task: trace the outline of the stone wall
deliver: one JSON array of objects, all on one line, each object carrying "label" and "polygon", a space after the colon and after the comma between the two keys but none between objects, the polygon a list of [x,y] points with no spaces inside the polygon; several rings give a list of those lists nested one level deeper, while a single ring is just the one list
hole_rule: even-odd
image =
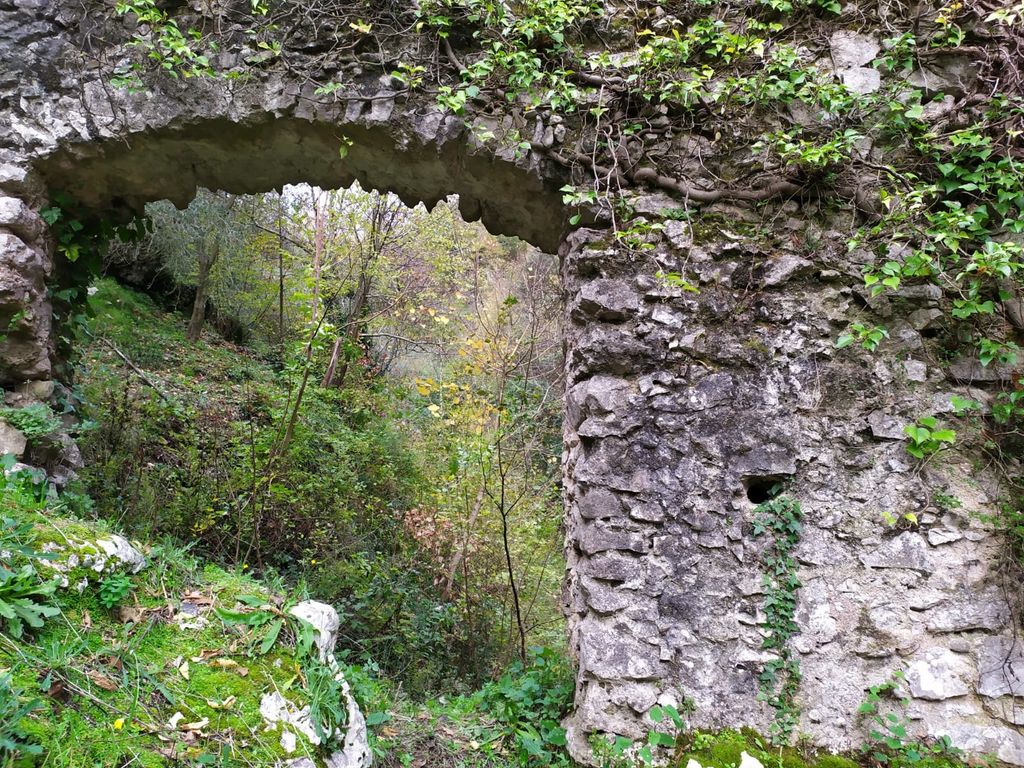
[{"label": "stone wall", "polygon": [[[466,216],[562,254],[568,320],[565,452],[567,555],[566,605],[572,651],[578,660],[577,709],[568,722],[573,753],[585,760],[593,731],[642,737],[651,705],[692,700],[696,725],[770,727],[773,712],[758,697],[758,676],[766,661],[761,554],[767,540],[753,533],[753,509],[771,485],[783,481],[806,515],[799,545],[798,633],[791,639],[801,668],[799,730],[821,744],[846,750],[865,738],[855,712],[870,688],[905,670],[913,728],[919,736],[947,734],[963,748],[1024,766],[1024,717],[1015,705],[1024,695],[1024,647],[1015,626],[1015,606],[999,565],[1002,541],[981,521],[1001,497],[992,472],[955,453],[923,465],[907,455],[901,426],[922,413],[947,413],[952,392],[988,398],[971,369],[947,380],[926,337],[937,295],[911,286],[895,302],[869,300],[860,289],[863,253],[845,253],[854,213],[827,216],[789,202],[757,211],[718,204],[705,208],[698,226],[671,219],[653,250],[626,249],[605,229],[569,229],[559,192],[567,171],[543,152],[520,153],[481,145],[465,122],[492,126],[484,108],[465,120],[438,111],[431,97],[405,91],[386,73],[388,62],[358,57],[325,65],[308,34],[287,51],[287,66],[247,66],[245,46],[225,46],[220,67],[245,72],[243,79],[154,80],[145,92],[129,95],[110,86],[111,67],[131,56],[124,31],[71,5],[28,0],[0,0],[0,327],[0,379],[8,386],[50,378],[55,355],[45,284],[54,270],[54,250],[38,212],[54,190],[66,191],[97,215],[124,215],[159,197],[185,203],[198,185],[250,193],[301,180],[334,187],[356,180],[416,203],[458,192]],[[892,341],[883,355],[835,350],[835,336],[868,304],[889,325]],[[537,149],[567,141],[565,127],[541,113],[518,118]],[[317,96],[312,68],[348,69],[351,84],[339,95]],[[640,213],[678,207],[677,201],[635,192]],[[696,294],[665,281],[665,272],[684,272],[696,281]],[[773,239],[751,236],[768,221]]]},{"label": "stone wall", "polygon": [[[847,256],[836,233],[825,232],[813,261],[783,244],[793,232],[807,233],[807,224],[796,219],[773,250],[740,235],[695,242],[686,223],[667,223],[667,245],[641,260],[627,259],[593,232],[577,232],[568,239],[564,274],[571,293],[566,440],[568,499],[568,604],[572,641],[579,658],[575,750],[585,754],[584,735],[595,729],[643,737],[639,716],[655,704],[694,703],[693,723],[708,727],[747,724],[768,732],[773,711],[758,698],[758,674],[774,654],[763,650],[765,612],[759,556],[767,540],[752,534],[752,512],[766,484],[784,480],[806,515],[799,545],[798,633],[792,639],[801,670],[799,731],[835,748],[849,749],[864,741],[864,724],[855,716],[869,689],[904,671],[913,732],[950,736],[955,744],[1017,764],[1024,762],[1019,695],[1024,694],[1024,654],[1011,614],[1018,586],[998,568],[1003,542],[978,519],[999,500],[999,485],[964,457],[921,466],[906,453],[902,427],[921,413],[949,413],[949,395],[966,390],[939,372],[920,332],[907,322],[895,323],[893,352],[881,358],[835,350],[835,339],[858,296],[859,265]],[[679,270],[684,263],[699,280],[700,294],[669,288],[654,274]],[[935,297],[911,288],[903,296],[909,312],[929,308]],[[744,211],[722,210],[732,229],[742,231]]]}]

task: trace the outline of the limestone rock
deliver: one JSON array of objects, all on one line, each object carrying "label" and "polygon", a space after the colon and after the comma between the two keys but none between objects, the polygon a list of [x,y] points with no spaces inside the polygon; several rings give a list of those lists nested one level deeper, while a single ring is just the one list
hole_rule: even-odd
[{"label": "limestone rock", "polygon": [[263,695],[260,702],[260,714],[269,729],[280,724],[291,728],[301,733],[314,745],[319,745],[321,741],[311,720],[308,705],[298,709],[294,704],[286,699],[280,691],[273,691]]},{"label": "limestone rock", "polygon": [[928,530],[927,534],[928,542],[933,546],[939,546],[957,541],[963,538],[963,534],[957,530],[951,529],[933,528]]},{"label": "limestone rock", "polygon": [[927,627],[930,632],[945,633],[979,630],[993,631],[1004,627],[1009,617],[1009,605],[999,589],[990,589],[979,594],[965,595],[953,601],[935,608],[927,613]]},{"label": "limestone rock", "polygon": [[931,573],[934,569],[931,555],[923,537],[914,532],[906,531],[895,538],[885,543],[870,554],[863,555],[859,558],[865,566],[883,569],[904,569],[927,574]]},{"label": "limestone rock", "polygon": [[991,754],[1001,761],[1014,765],[1024,765],[1024,735],[1016,728],[1001,726],[982,726],[970,724],[965,724],[931,730],[933,735],[948,735],[955,746],[970,754]]},{"label": "limestone rock", "polygon": [[366,721],[352,693],[347,680],[342,679],[342,692],[346,702],[346,709],[347,713],[345,734],[341,749],[333,753],[326,761],[326,768],[368,768],[373,762],[372,752],[369,745]]},{"label": "limestone rock", "polygon": [[906,439],[906,435],[903,430],[907,422],[892,416],[881,410],[874,410],[868,417],[868,423],[870,427],[872,435],[876,438],[890,440],[902,440]]},{"label": "limestone rock", "polygon": [[27,445],[27,440],[24,434],[19,430],[3,421],[0,421],[0,456],[7,455],[12,455],[19,459],[23,457],[25,453]]},{"label": "limestone rock", "polygon": [[980,647],[978,657],[979,676],[978,693],[990,699],[1005,696],[1024,697],[1024,645],[1020,639],[1001,636],[986,637]]},{"label": "limestone rock", "polygon": [[316,631],[316,644],[321,662],[327,662],[328,658],[334,651],[340,626],[340,620],[335,608],[322,602],[307,600],[297,604],[289,610],[290,614],[312,625]]},{"label": "limestone rock", "polygon": [[831,57],[837,69],[848,69],[863,66],[870,63],[878,54],[881,48],[878,40],[874,37],[859,33],[846,30],[838,30],[829,39]]},{"label": "limestone rock", "polygon": [[906,675],[911,694],[914,698],[938,701],[966,695],[971,691],[967,681],[973,674],[968,662],[961,656],[946,649],[934,648],[925,652],[924,656],[913,661],[909,664]]},{"label": "limestone rock", "polygon": [[881,88],[881,74],[878,70],[868,67],[857,67],[844,70],[839,73],[841,81],[851,92],[863,95],[875,92]]},{"label": "limestone rock", "polygon": [[635,314],[639,305],[639,297],[626,282],[612,280],[594,280],[586,283],[581,289],[577,310],[586,316],[599,320],[610,321],[622,321]]},{"label": "limestone rock", "polygon": [[127,539],[119,535],[114,535],[109,538],[98,540],[95,545],[102,550],[108,558],[126,566],[132,574],[136,574],[146,567],[147,561],[143,554],[136,549]]}]

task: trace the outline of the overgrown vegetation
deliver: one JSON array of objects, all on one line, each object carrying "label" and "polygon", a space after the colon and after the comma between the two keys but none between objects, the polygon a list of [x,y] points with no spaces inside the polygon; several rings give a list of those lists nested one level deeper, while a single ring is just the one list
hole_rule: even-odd
[{"label": "overgrown vegetation", "polygon": [[768,547],[761,556],[765,594],[763,600],[767,633],[761,646],[777,656],[764,664],[759,676],[760,696],[774,709],[774,721],[771,734],[772,742],[779,745],[789,744],[799,726],[799,712],[796,701],[800,679],[799,661],[789,644],[790,639],[799,629],[795,620],[797,593],[801,585],[793,552],[800,540],[803,514],[799,502],[785,495],[777,495],[780,489],[776,489],[776,495],[758,506],[754,512],[754,535],[770,534],[772,538]]},{"label": "overgrown vegetation", "polygon": [[[440,301],[454,284],[440,280],[413,299],[395,289],[417,271],[396,268],[395,213],[378,199],[358,211],[371,234],[332,263],[331,225],[352,211],[318,199],[289,220],[252,209],[252,223],[270,237],[243,232],[250,254],[276,260],[277,297],[258,287],[223,291],[249,313],[244,324],[258,340],[249,350],[222,346],[185,353],[178,329],[139,335],[137,325],[156,310],[107,283],[92,307],[106,324],[96,330],[121,357],[94,348],[83,387],[86,410],[100,426],[91,434],[89,482],[100,512],[143,532],[195,539],[205,555],[288,582],[301,578],[344,611],[348,644],[419,694],[484,678],[492,666],[518,656],[520,667],[485,689],[478,702],[500,722],[495,738],[527,762],[558,763],[560,697],[539,696],[538,684],[552,665],[526,652],[555,612],[532,617],[521,588],[536,577],[535,595],[552,595],[546,560],[552,551],[553,449],[527,426],[549,423],[555,379],[524,375],[538,357],[543,300],[525,279],[481,311],[479,285],[469,300]],[[542,156],[567,170],[564,203],[577,209],[571,224],[609,220],[616,244],[640,257],[654,250],[667,218],[701,223],[702,204],[796,200],[855,209],[861,227],[848,246],[864,255],[863,289],[868,298],[897,297],[909,286],[934,286],[944,312],[933,345],[948,362],[1004,370],[993,402],[957,409],[957,418],[979,421],[977,445],[1007,468],[1021,448],[1020,307],[1024,191],[1018,166],[1024,118],[1019,65],[1020,8],[958,3],[923,9],[845,7],[833,0],[767,0],[737,7],[703,2],[616,12],[586,1],[539,0],[511,6],[474,0],[422,2],[412,20],[390,6],[366,10],[366,18],[314,3],[314,20],[384,48],[412,25],[437,48],[428,60],[380,57],[405,91],[429,88],[438,106],[471,119],[481,104],[575,120],[564,147],[525,138],[514,118],[497,132],[475,124],[476,140]],[[762,694],[776,712],[774,742],[789,743],[796,737],[798,664],[789,647],[799,583],[792,554],[800,533],[800,505],[779,496],[758,507],[754,532],[773,536],[765,555],[768,627],[764,648],[779,655],[761,671]],[[132,42],[141,58],[118,72],[117,85],[140,89],[148,66],[177,78],[219,75],[210,64],[216,35],[198,28],[185,29],[151,0],[119,3],[115,12],[138,26]],[[889,31],[867,74],[879,87],[850,88],[806,42],[873,25]],[[682,739],[679,750],[711,765],[735,765],[745,750],[769,764],[798,765],[807,757],[747,734],[695,734]],[[879,713],[882,688],[870,692],[868,715],[877,719],[880,747],[864,759],[900,765],[948,759],[945,749],[908,746],[899,716]],[[978,94],[917,85],[906,77],[947,56],[978,58]],[[925,412],[904,429],[909,455],[925,463],[968,434]],[[282,55],[275,10],[255,1],[245,18],[257,62],[265,64]],[[891,334],[868,307],[836,340],[848,355],[885,349]],[[198,340],[217,258],[177,265],[177,282],[196,283],[191,340]],[[1018,566],[1024,553],[1020,480],[1008,469],[1007,480],[1016,490],[999,518]],[[684,208],[639,217],[624,189],[644,184],[677,195]],[[700,138],[702,178],[692,179],[670,138],[681,131]],[[436,371],[409,362],[416,345],[447,350]],[[125,583],[111,581],[98,597],[112,608],[128,596]],[[76,218],[68,216],[57,240],[72,259]],[[285,624],[272,613],[254,625],[275,641]],[[668,285],[699,292],[680,272],[658,272]],[[320,697],[327,726],[338,702],[327,684]],[[721,160],[753,149],[757,162],[737,168]],[[381,376],[392,365],[413,369],[399,385]],[[342,94],[346,82],[318,83],[321,98]],[[166,232],[189,222],[166,210]],[[402,353],[371,340],[402,338]],[[398,413],[412,438],[389,426]],[[821,757],[819,766],[846,766],[842,758]],[[284,246],[285,231],[309,259]]]}]

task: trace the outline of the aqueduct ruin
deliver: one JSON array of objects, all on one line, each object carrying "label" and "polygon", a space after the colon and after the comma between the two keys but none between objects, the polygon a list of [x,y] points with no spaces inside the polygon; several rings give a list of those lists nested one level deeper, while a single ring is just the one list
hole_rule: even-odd
[{"label": "aqueduct ruin", "polygon": [[[388,74],[387,60],[364,51],[327,63],[308,32],[287,39],[282,56],[255,64],[227,29],[217,69],[246,73],[239,78],[155,78],[137,93],[112,86],[112,72],[134,55],[125,23],[104,5],[7,0],[0,7],[0,325],[8,329],[0,344],[0,377],[8,389],[53,376],[54,341],[47,287],[57,270],[76,269],[59,259],[39,213],[55,190],[70,194],[83,208],[103,217],[138,211],[145,202],[166,197],[184,204],[199,185],[240,193],[262,191],[300,180],[334,188],[352,182],[396,192],[410,204],[458,193],[466,216],[561,254],[568,322],[564,471],[566,492],[566,610],[577,671],[576,709],[569,722],[572,752],[585,758],[588,733],[644,734],[643,716],[654,704],[693,701],[698,726],[770,728],[772,709],[759,698],[758,676],[775,655],[765,649],[761,554],[766,542],[752,533],[752,510],[775,481],[785,480],[806,515],[796,552],[800,580],[794,648],[800,662],[798,731],[831,748],[850,749],[864,738],[856,713],[867,689],[905,671],[911,723],[921,735],[948,735],[962,748],[1024,766],[1024,649],[998,565],[1001,541],[978,516],[1000,501],[997,481],[964,457],[922,469],[904,451],[902,427],[917,412],[948,412],[949,394],[972,383],[970,370],[953,382],[932,366],[921,328],[904,318],[939,301],[931,291],[907,289],[890,313],[893,343],[882,357],[843,353],[834,344],[852,309],[861,306],[859,253],[847,253],[840,236],[854,227],[855,210],[810,216],[797,201],[780,200],[767,212],[724,200],[705,207],[703,227],[669,218],[657,247],[637,253],[601,228],[572,228],[558,189],[573,179],[557,158],[566,126],[544,111],[495,116],[483,105],[464,118],[440,110],[431,95],[410,90]],[[681,203],[628,180],[637,213],[653,214]],[[492,132],[515,127],[533,148],[499,147],[480,137],[480,126]],[[315,69],[347,73],[343,89],[319,94]],[[747,233],[765,217],[779,234],[771,248]],[[700,288],[694,293],[662,278],[685,270]],[[913,512],[919,524],[894,528],[883,519]],[[937,492],[961,500],[961,508],[936,503]]]}]

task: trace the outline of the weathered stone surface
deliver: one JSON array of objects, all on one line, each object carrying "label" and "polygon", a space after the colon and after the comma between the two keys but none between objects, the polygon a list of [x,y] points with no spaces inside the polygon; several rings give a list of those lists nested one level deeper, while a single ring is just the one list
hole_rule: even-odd
[{"label": "weathered stone surface", "polygon": [[639,297],[627,283],[620,281],[599,279],[585,283],[581,288],[577,310],[586,317],[607,321],[622,321],[636,313],[639,305]]},{"label": "weathered stone surface", "polygon": [[1024,765],[1024,737],[1018,729],[1006,726],[989,726],[965,724],[941,729],[933,729],[932,736],[947,735],[953,744],[971,754],[986,755],[993,755],[999,760],[1012,765]]},{"label": "weathered stone surface", "polygon": [[928,612],[927,617],[927,627],[930,632],[940,633],[961,632],[976,630],[988,630],[1005,626],[1010,614],[1008,605],[1002,592],[997,589],[990,589],[983,593],[955,599]]},{"label": "weathered stone surface", "polygon": [[908,531],[885,543],[872,553],[860,556],[861,561],[865,566],[882,569],[904,569],[928,574],[934,570],[931,554],[924,540],[919,534]]},{"label": "weathered stone surface", "polygon": [[869,414],[868,421],[872,434],[875,438],[891,440],[906,440],[906,435],[904,429],[907,423],[906,421],[887,414],[883,411],[877,410]]},{"label": "weathered stone surface", "polygon": [[978,661],[979,670],[978,693],[985,697],[994,698],[1005,696],[1024,697],[1024,645],[1019,638],[994,636],[983,639],[979,652]]},{"label": "weathered stone surface", "polygon": [[24,434],[15,428],[0,420],[0,456],[7,455],[12,455],[19,459],[23,457],[27,446],[27,440]]},{"label": "weathered stone surface", "polygon": [[834,65],[839,69],[848,69],[869,64],[878,54],[881,49],[879,41],[874,37],[868,35],[846,30],[838,30],[830,38],[830,52]]},{"label": "weathered stone surface", "polygon": [[126,566],[130,572],[134,574],[139,572],[146,567],[147,562],[143,554],[136,549],[128,540],[119,535],[114,535],[107,539],[102,539],[96,542],[97,547],[105,553],[106,557],[113,560],[117,563]]},{"label": "weathered stone surface", "polygon": [[906,672],[906,678],[912,696],[919,699],[942,700],[967,695],[971,690],[967,681],[973,677],[970,665],[962,656],[941,648],[934,648],[925,652],[922,657],[911,661]]},{"label": "weathered stone surface", "polygon": [[933,528],[928,530],[927,534],[928,542],[933,546],[939,546],[957,541],[963,538],[963,534],[959,530],[951,529]]},{"label": "weathered stone surface", "polygon": [[[783,480],[806,514],[797,556],[801,584],[794,648],[801,657],[801,733],[832,748],[852,748],[864,737],[856,713],[866,690],[908,663],[916,664],[915,722],[962,735],[967,749],[998,751],[1024,765],[1007,717],[985,707],[1017,697],[1015,684],[1003,694],[983,638],[1013,636],[1009,610],[993,585],[991,567],[1000,550],[997,536],[924,508],[939,486],[981,515],[994,507],[972,484],[991,484],[984,471],[947,468],[938,460],[921,470],[903,446],[906,419],[948,407],[948,398],[924,363],[939,357],[923,330],[935,326],[944,296],[936,284],[904,285],[891,296],[866,297],[861,273],[875,254],[844,245],[859,223],[850,210],[830,212],[804,199],[768,201],[761,210],[726,202],[698,206],[658,194],[636,194],[636,212],[687,211],[691,221],[665,220],[664,239],[639,255],[601,229],[570,228],[559,188],[582,180],[542,151],[515,152],[523,136],[545,149],[576,141],[572,119],[517,108],[516,137],[482,143],[469,126],[502,133],[492,114],[462,117],[439,111],[432,93],[400,89],[389,75],[397,61],[435,60],[427,34],[336,62],[301,30],[287,40],[282,57],[255,63],[246,76],[149,82],[150,93],[132,94],[110,87],[111,68],[137,54],[122,47],[131,30],[79,27],[79,5],[35,1],[0,5],[0,329],[0,382],[51,380],[51,246],[38,214],[51,187],[65,189],[92,213],[123,215],[161,197],[185,204],[199,184],[235,192],[262,192],[296,180],[333,188],[357,181],[426,205],[455,192],[465,215],[561,255],[565,296],[567,611],[571,650],[578,662],[576,709],[566,724],[573,754],[586,760],[591,731],[643,738],[651,702],[695,700],[694,726],[770,728],[771,711],[758,697],[758,675],[771,656],[761,648],[764,616],[761,557],[768,543],[751,532],[759,490]],[[822,72],[861,94],[879,88],[877,37],[831,28],[810,53]],[[927,104],[928,119],[945,119],[973,77],[972,64],[935,54],[912,80],[955,97]],[[702,179],[719,161],[712,140],[695,132],[664,138],[663,156],[687,178]],[[865,303],[865,322],[885,322],[891,337],[870,361],[857,349],[835,350],[835,338]],[[952,376],[984,386],[1008,380],[1012,371],[958,364]],[[883,517],[916,513],[924,529],[893,536]],[[255,58],[228,40],[217,56],[218,68]],[[345,83],[333,97],[314,93],[319,70]],[[664,272],[677,272],[701,288],[697,295],[666,283]],[[189,14],[221,4],[166,3],[169,13]],[[743,233],[755,228],[779,235],[762,243]],[[806,108],[801,120],[818,127],[824,117]],[[623,145],[623,175],[633,154]],[[339,136],[353,142],[343,158]]]},{"label": "weathered stone surface", "polygon": [[321,662],[326,662],[329,655],[333,653],[336,643],[340,626],[340,619],[335,608],[322,602],[307,600],[294,605],[289,611],[291,615],[310,624],[316,631],[315,641]]}]

